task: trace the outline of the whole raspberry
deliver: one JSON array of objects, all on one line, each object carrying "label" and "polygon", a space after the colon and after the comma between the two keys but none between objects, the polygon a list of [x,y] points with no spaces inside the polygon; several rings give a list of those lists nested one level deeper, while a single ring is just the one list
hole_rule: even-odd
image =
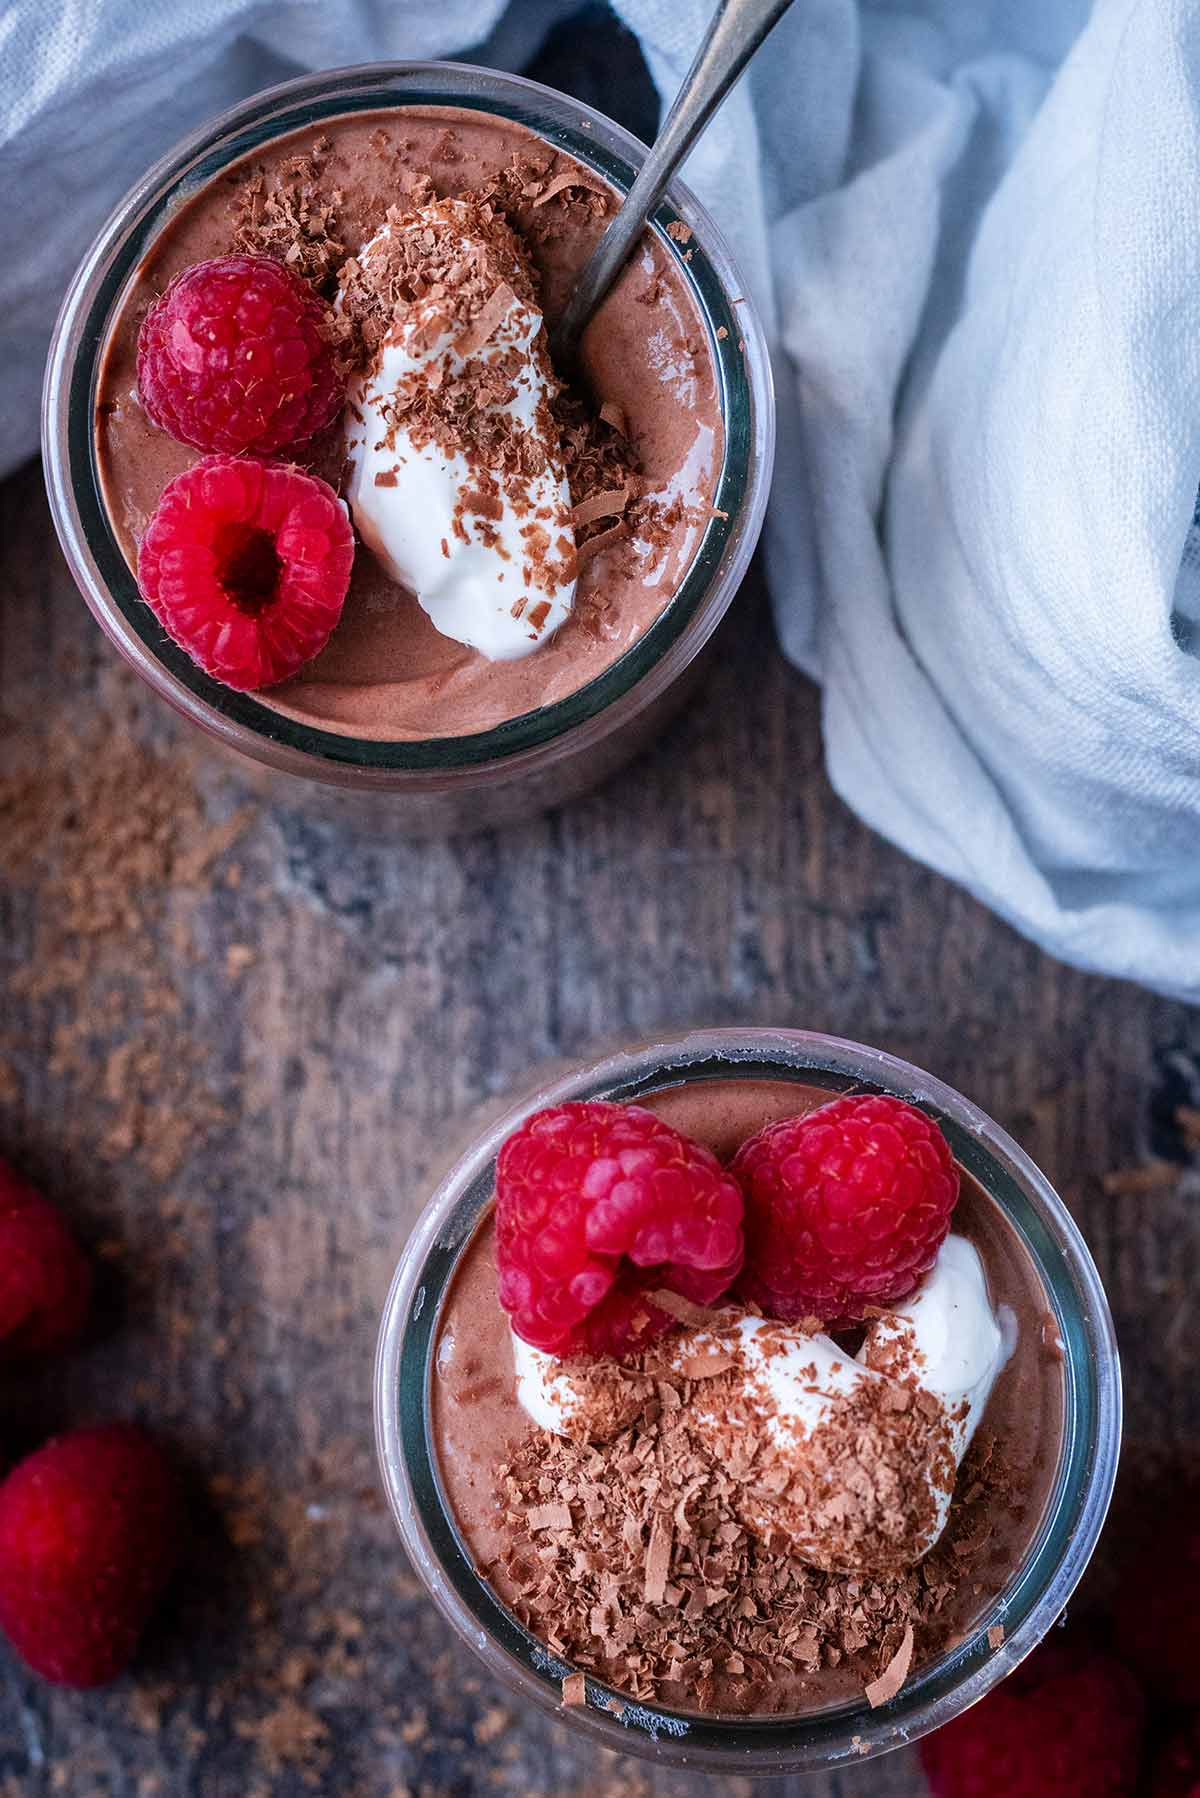
[{"label": "whole raspberry", "polygon": [[59,1212],[35,1188],[0,1161],[0,1359],[31,1357],[55,1353],[72,1345],[83,1333],[89,1310],[92,1285],[90,1266]]},{"label": "whole raspberry", "polygon": [[260,256],[230,256],[194,264],[177,275],[145,315],[138,337],[137,380],[140,402],[153,423],[176,439],[208,452],[267,454],[304,441],[331,422],[344,402],[344,385],[338,377],[326,336],[326,309],[313,289],[279,262]]},{"label": "whole raspberry", "polygon": [[868,1307],[885,1306],[905,1298],[934,1263],[958,1196],[959,1176],[943,1132],[922,1112],[888,1095],[839,1098],[804,1116],[771,1123],[741,1146],[731,1165],[746,1194],[746,1258],[737,1293],[772,1317],[789,1321],[812,1316],[824,1321],[860,1319]]},{"label": "whole raspberry", "polygon": [[230,687],[251,691],[286,679],[323,648],[341,616],[354,556],[353,534],[346,509],[327,483],[292,467],[215,455],[182,472],[166,486],[141,542],[137,569],[140,589],[166,631],[206,672]]},{"label": "whole raspberry", "polygon": [[181,1499],[175,1475],[155,1443],[134,1425],[114,1424],[77,1430],[51,1441],[17,1465],[0,1486],[0,1625],[29,1666],[53,1683],[81,1687],[98,1685],[114,1677],[131,1658],[142,1629],[174,1567],[182,1532]]},{"label": "whole raspberry", "polygon": [[534,1346],[555,1354],[618,1355],[635,1352],[670,1327],[674,1321],[646,1297],[656,1289],[669,1289],[702,1304],[712,1303],[727,1289],[741,1265],[743,1198],[739,1187],[714,1156],[641,1107],[597,1101],[568,1103],[536,1113],[504,1142],[496,1168],[498,1294],[517,1334]]},{"label": "whole raspberry", "polygon": [[919,1749],[933,1798],[1130,1798],[1137,1786],[1144,1704],[1136,1680],[1121,1664],[1078,1640],[1047,1641],[993,1693],[921,1742]]},{"label": "whole raspberry", "polygon": [[1147,1798],[1200,1798],[1200,1716],[1195,1716],[1170,1735],[1154,1758],[1152,1772],[1147,1789]]},{"label": "whole raspberry", "polygon": [[1200,1708],[1200,1485],[1188,1479],[1169,1493],[1157,1489],[1140,1516],[1130,1520],[1138,1539],[1125,1560],[1114,1608],[1121,1652],[1140,1675],[1148,1692],[1166,1702]]}]

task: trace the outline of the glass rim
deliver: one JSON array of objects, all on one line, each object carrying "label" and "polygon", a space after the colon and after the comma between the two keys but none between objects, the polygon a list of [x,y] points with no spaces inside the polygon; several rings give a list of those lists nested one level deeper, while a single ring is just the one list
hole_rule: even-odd
[{"label": "glass rim", "polygon": [[[1117,1343],[1103,1286],[1082,1235],[1049,1181],[1008,1133],[954,1088],[895,1056],[821,1032],[733,1027],[655,1038],[573,1067],[513,1102],[481,1132],[438,1184],[400,1256],[382,1317],[375,1366],[374,1406],[377,1451],[384,1488],[405,1549],[441,1613],[507,1686],[617,1751],[710,1770],[780,1773],[852,1763],[914,1741],[978,1700],[1029,1654],[1062,1613],[1090,1558],[1111,1500],[1120,1444],[1122,1401]],[[490,1202],[491,1172],[502,1139],[532,1110],[570,1098],[605,1097],[628,1100],[683,1080],[740,1076],[813,1080],[835,1091],[864,1086],[898,1094],[930,1112],[946,1131],[958,1160],[1001,1208],[1036,1265],[1055,1313],[1064,1349],[1064,1420],[1058,1468],[1042,1520],[1024,1561],[960,1643],[921,1669],[890,1702],[872,1710],[865,1701],[841,1703],[796,1718],[709,1716],[631,1701],[588,1674],[585,1705],[562,1708],[560,1680],[570,1669],[522,1627],[472,1567],[442,1488],[429,1431],[429,1395],[438,1326],[459,1254]],[[1002,1621],[1005,1639],[993,1650],[987,1630]]]},{"label": "glass rim", "polygon": [[[678,180],[669,187],[649,226],[689,292],[704,331],[717,380],[725,440],[709,518],[682,580],[658,619],[610,667],[568,696],[479,733],[413,740],[360,738],[306,724],[210,679],[168,638],[141,599],[110,522],[99,483],[93,423],[100,360],[116,307],[138,263],[172,207],[237,158],[292,130],[347,114],[419,104],[473,109],[511,118],[571,155],[624,192],[646,156],[646,146],[605,115],[538,82],[466,63],[387,61],[316,72],[262,90],[186,135],[123,197],[86,252],[65,295],[53,333],[43,390],[42,435],[47,488],[59,540],[84,598],[107,636],[149,684],[190,720],[234,749],[284,770],[342,785],[387,787],[399,776],[446,783],[486,765],[540,759],[568,738],[581,744],[652,701],[700,651],[734,597],[758,540],[769,492],[774,442],[774,397],[769,358],[758,313],[720,231],[697,198]],[[677,219],[692,228],[686,249],[665,230]]]}]

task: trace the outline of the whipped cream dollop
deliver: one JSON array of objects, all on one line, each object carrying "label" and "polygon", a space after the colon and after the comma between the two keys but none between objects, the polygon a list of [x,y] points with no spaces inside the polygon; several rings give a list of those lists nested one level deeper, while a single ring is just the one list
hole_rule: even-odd
[{"label": "whipped cream dollop", "polygon": [[[360,536],[390,577],[413,592],[438,631],[498,661],[524,657],[549,638],[571,613],[575,593],[576,549],[569,490],[550,407],[553,383],[540,312],[492,245],[479,234],[477,212],[460,199],[434,201],[404,218],[391,218],[357,257],[356,279],[385,294],[402,233],[412,233],[416,247],[433,246],[447,276],[412,303],[397,300],[393,321],[367,368],[349,384],[346,415],[347,481],[345,492]],[[456,306],[455,256],[463,269],[487,270],[491,297],[465,318]],[[480,453],[484,443],[497,447],[501,454]]]},{"label": "whipped cream dollop", "polygon": [[[741,1482],[740,1514],[747,1529],[767,1540],[783,1538],[800,1558],[831,1571],[883,1572],[911,1565],[929,1551],[946,1524],[957,1470],[1015,1341],[1015,1321],[1005,1308],[993,1310],[979,1253],[966,1238],[952,1235],[942,1245],[935,1266],[912,1297],[870,1323],[858,1356],[847,1355],[831,1337],[750,1314],[718,1312],[711,1323],[684,1329],[661,1343],[664,1371],[689,1382],[688,1427],[699,1443]],[[651,1379],[613,1363],[561,1362],[513,1337],[518,1401],[539,1428],[578,1438],[605,1441],[630,1421],[654,1387]]]},{"label": "whipped cream dollop", "polygon": [[1016,1342],[1016,1318],[1008,1306],[992,1310],[983,1265],[975,1246],[964,1237],[951,1234],[944,1240],[933,1268],[914,1295],[872,1323],[857,1359],[869,1369],[894,1379],[909,1379],[941,1401],[951,1427],[957,1461],[961,1461],[974,1435],[997,1376],[1013,1352]]}]

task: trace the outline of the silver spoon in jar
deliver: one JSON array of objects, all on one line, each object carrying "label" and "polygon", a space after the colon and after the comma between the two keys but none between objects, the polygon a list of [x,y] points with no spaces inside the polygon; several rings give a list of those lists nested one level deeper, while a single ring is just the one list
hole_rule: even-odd
[{"label": "silver spoon in jar", "polygon": [[635,181],[581,273],[570,300],[551,335],[551,352],[556,365],[566,370],[575,364],[580,337],[588,322],[623,267],[675,171],[770,30],[790,5],[792,0],[720,0],[706,36]]}]

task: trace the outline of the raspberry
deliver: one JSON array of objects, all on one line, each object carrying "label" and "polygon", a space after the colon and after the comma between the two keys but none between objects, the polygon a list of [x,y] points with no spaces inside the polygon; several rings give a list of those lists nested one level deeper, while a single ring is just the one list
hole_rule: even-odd
[{"label": "raspberry", "polygon": [[1130,1798],[1136,1788],[1144,1703],[1136,1681],[1121,1663],[1071,1638],[1044,1643],[1003,1685],[922,1742],[919,1748],[933,1798]]},{"label": "raspberry", "polygon": [[179,273],[145,315],[138,338],[137,379],[140,402],[153,423],[173,437],[207,452],[267,454],[306,440],[333,420],[345,397],[325,335],[326,309],[312,287],[268,256],[234,256],[197,263]]},{"label": "raspberry", "polygon": [[142,593],[169,635],[209,674],[231,687],[250,691],[285,679],[323,648],[342,613],[354,554],[353,534],[345,507],[326,483],[291,467],[214,455],[176,476],[164,490],[139,547],[138,578]]},{"label": "raspberry", "polygon": [[0,1161],[0,1358],[21,1358],[55,1353],[72,1345],[82,1335],[89,1309],[92,1283],[89,1264],[58,1211],[37,1190]]},{"label": "raspberry", "polygon": [[1152,1501],[1146,1504],[1138,1538],[1125,1559],[1114,1609],[1122,1654],[1139,1674],[1150,1694],[1168,1703],[1200,1708],[1200,1484],[1186,1479],[1171,1492],[1156,1488]]},{"label": "raspberry", "polygon": [[770,1316],[787,1320],[815,1317],[825,1321],[861,1319],[868,1307],[885,1306],[906,1297],[932,1265],[947,1231],[959,1188],[958,1172],[943,1133],[924,1113],[890,1096],[839,1098],[806,1115],[770,1124],[741,1146],[731,1166],[746,1192],[746,1258],[737,1293]]},{"label": "raspberry", "polygon": [[114,1677],[131,1658],[142,1629],[175,1565],[182,1528],[180,1495],[174,1473],[153,1441],[133,1425],[112,1424],[77,1431],[53,1440],[19,1464],[0,1485],[0,1623],[14,1647],[34,1670],[53,1683],[81,1687],[98,1685]]},{"label": "raspberry", "polygon": [[743,1199],[738,1185],[709,1151],[690,1141],[644,1108],[597,1101],[565,1104],[536,1113],[505,1141],[498,1160],[496,1183],[498,1291],[516,1333],[534,1346],[555,1354],[617,1355],[635,1352],[670,1327],[674,1320],[648,1300],[648,1292],[666,1288],[702,1304],[712,1303],[727,1289],[741,1265]]}]

